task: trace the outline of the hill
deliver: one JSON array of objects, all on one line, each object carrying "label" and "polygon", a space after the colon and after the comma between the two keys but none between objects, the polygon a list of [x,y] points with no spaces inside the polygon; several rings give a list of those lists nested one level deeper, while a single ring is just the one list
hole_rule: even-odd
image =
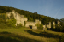
[{"label": "hill", "polygon": [[[58,28],[55,28],[55,31],[50,30],[45,31],[43,30],[32,30],[28,28],[22,27],[19,25],[20,26],[15,26],[15,27],[7,24],[5,21],[6,21],[5,14],[6,12],[10,12],[10,11],[14,10],[20,14],[22,14],[29,19],[27,20],[30,21],[35,21],[33,20],[37,19],[41,20],[42,24],[45,24],[49,22],[55,21],[55,22],[60,19],[56,19],[42,15],[41,15],[36,12],[33,13],[28,11],[21,10],[13,7],[5,6],[0,6],[0,41],[3,42],[61,42],[59,41],[64,42],[64,36],[61,35],[64,35],[64,33],[61,32],[64,32],[64,24],[62,24],[59,28],[59,25],[55,26]],[[58,32],[54,32],[56,31],[60,31]],[[62,20],[63,20],[63,19],[62,18]],[[10,21],[10,23],[11,23],[11,22]],[[62,25],[63,25],[63,26],[62,27]],[[54,30],[54,29],[53,28],[53,30]]]},{"label": "hill", "polygon": [[[25,27],[14,28],[14,27],[11,28],[10,26],[9,28],[7,27],[5,28],[5,26],[3,27],[3,29],[1,29],[1,27],[0,27],[0,40],[1,42],[60,42],[61,41],[61,42],[64,42],[64,36],[63,36],[63,38],[61,38],[63,34],[64,35],[64,33],[61,32],[50,31],[51,30],[43,31],[43,30],[32,30],[28,28],[25,28]],[[4,28],[5,28],[5,29]],[[62,39],[62,40],[61,39]]]},{"label": "hill", "polygon": [[21,10],[13,7],[5,6],[0,6],[0,13],[4,13],[9,12],[13,10],[14,10],[20,14],[21,14],[28,18],[28,21],[35,21],[35,19],[37,19],[41,20],[42,24],[45,24],[49,22],[55,21],[55,22],[59,19],[56,19],[42,15],[41,15],[36,12],[33,13],[28,11]]}]

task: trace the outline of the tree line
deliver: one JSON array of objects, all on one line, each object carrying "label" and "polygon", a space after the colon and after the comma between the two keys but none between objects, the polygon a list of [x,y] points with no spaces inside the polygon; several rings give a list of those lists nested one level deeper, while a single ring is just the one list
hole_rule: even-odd
[{"label": "tree line", "polygon": [[[56,28],[55,31],[58,31],[59,30],[59,31],[63,31],[64,30],[64,18],[60,19],[51,18],[52,17],[44,16],[44,15],[40,15],[40,14],[38,14],[37,12],[32,13],[32,12],[26,11],[25,10],[21,10],[13,7],[9,7],[9,6],[0,6],[0,13],[6,13],[6,12],[11,12],[12,10],[14,10],[20,14],[23,15],[28,18],[28,21],[35,21],[35,19],[39,19],[41,21],[42,24],[47,24],[48,22],[53,22],[54,21],[57,24],[57,21],[60,21],[61,27],[58,26],[56,25]],[[1,15],[0,15],[0,20],[2,20],[2,21],[6,20],[4,19],[4,16],[1,18]],[[3,19],[2,18],[3,18]],[[54,30],[54,29],[53,30]]]}]

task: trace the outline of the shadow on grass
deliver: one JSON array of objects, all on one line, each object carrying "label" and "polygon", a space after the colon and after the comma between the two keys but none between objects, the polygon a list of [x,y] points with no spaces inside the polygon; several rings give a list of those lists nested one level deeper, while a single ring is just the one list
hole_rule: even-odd
[{"label": "shadow on grass", "polygon": [[32,35],[39,36],[43,36],[48,38],[52,37],[55,38],[59,38],[59,35],[55,35],[51,33],[44,32],[38,33],[36,33],[31,30],[24,30],[27,32],[31,34]]},{"label": "shadow on grass", "polygon": [[61,38],[62,40],[61,36],[52,34],[52,33],[43,32],[39,33],[36,33],[31,30],[23,30],[31,34],[32,35],[36,36],[40,36],[43,37],[43,36],[48,38],[52,38],[50,37],[54,38],[59,39],[59,42],[61,42]]},{"label": "shadow on grass", "polygon": [[0,32],[0,42],[40,42],[42,41],[38,41],[31,39],[28,38],[23,36],[19,36],[5,31],[4,32]]}]

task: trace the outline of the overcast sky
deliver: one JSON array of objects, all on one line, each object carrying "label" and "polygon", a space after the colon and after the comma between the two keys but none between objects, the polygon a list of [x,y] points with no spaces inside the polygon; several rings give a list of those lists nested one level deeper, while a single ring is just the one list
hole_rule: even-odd
[{"label": "overcast sky", "polygon": [[28,11],[33,12],[37,12],[39,14],[51,17],[61,19],[59,18],[64,18],[64,0],[0,0],[0,5],[3,6],[11,6],[19,9]]}]

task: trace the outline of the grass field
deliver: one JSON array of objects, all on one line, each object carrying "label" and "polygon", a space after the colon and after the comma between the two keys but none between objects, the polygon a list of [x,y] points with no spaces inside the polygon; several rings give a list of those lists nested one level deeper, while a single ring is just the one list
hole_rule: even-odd
[{"label": "grass field", "polygon": [[[26,42],[32,42],[30,41],[37,42],[38,41],[39,42],[59,42],[59,36],[63,35],[64,33],[60,32],[56,32],[54,31],[48,30],[45,32],[42,30],[32,30],[28,28],[22,27],[20,28],[10,28],[4,29],[0,29],[0,32],[5,32],[3,33],[5,34],[0,35],[0,36],[5,35],[7,35],[12,36],[12,35],[6,34],[5,33],[7,32],[12,33],[14,35],[19,35],[17,36],[25,37],[24,40],[25,38],[29,39],[29,41]],[[32,40],[30,40],[30,39],[31,39]],[[20,42],[21,42],[21,41],[20,40]],[[36,40],[36,41],[35,41],[35,40]]]}]

